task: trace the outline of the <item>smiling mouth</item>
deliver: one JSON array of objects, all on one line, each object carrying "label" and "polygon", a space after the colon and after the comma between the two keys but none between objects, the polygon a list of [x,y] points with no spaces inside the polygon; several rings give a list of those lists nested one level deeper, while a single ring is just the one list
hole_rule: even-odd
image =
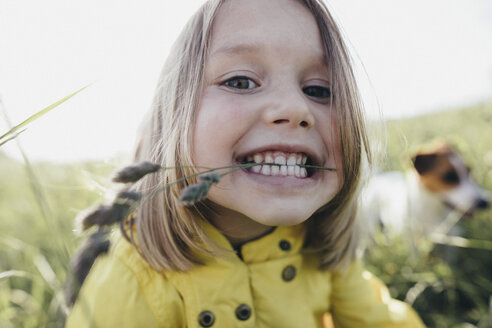
[{"label": "smiling mouth", "polygon": [[305,165],[312,165],[312,160],[305,153],[297,152],[293,153],[289,152],[275,151],[266,151],[264,152],[260,152],[242,157],[237,160],[240,164],[258,164],[245,169],[246,171],[266,176],[289,176],[304,179],[302,178],[311,177],[314,173],[314,169],[303,167]]}]

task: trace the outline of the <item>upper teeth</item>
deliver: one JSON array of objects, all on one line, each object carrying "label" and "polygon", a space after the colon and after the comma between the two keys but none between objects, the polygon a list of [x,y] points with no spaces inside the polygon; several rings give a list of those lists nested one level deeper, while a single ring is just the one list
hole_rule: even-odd
[{"label": "upper teeth", "polygon": [[247,157],[248,162],[263,163],[268,163],[284,165],[305,165],[307,161],[307,156],[302,153],[286,153],[278,151],[268,151],[266,152],[258,153],[251,155]]},{"label": "upper teeth", "polygon": [[276,164],[280,166],[272,165],[259,165],[251,167],[251,171],[265,175],[270,175],[275,176],[279,175],[286,176],[294,176],[302,178],[307,176],[307,169],[298,165],[305,165],[307,161],[307,155],[300,153],[286,153],[278,151],[266,151],[268,152],[257,153],[247,157],[248,162]]}]

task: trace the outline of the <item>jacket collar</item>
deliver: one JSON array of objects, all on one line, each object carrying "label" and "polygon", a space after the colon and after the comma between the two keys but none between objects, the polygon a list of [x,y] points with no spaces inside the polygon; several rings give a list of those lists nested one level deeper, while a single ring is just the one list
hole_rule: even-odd
[{"label": "jacket collar", "polygon": [[[298,254],[302,248],[306,231],[305,226],[302,224],[291,226],[278,226],[271,232],[266,235],[259,238],[243,244],[239,250],[243,261],[247,264],[262,262],[285,257],[294,254]],[[206,235],[221,248],[226,250],[226,253],[235,252],[232,246],[225,236],[216,228],[206,220],[201,221],[202,228]]]}]

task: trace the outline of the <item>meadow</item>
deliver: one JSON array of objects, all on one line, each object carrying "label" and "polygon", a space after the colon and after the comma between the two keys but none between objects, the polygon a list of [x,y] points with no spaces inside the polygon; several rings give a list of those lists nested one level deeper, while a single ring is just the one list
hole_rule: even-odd
[{"label": "meadow", "polygon": [[[414,307],[429,327],[479,328],[492,327],[492,209],[478,211],[470,218],[462,218],[458,223],[465,239],[462,244],[451,238],[445,242],[436,245],[429,241],[417,245],[417,250],[412,250],[401,240],[387,240],[383,234],[376,235],[376,245],[367,253],[366,261],[368,268],[385,282],[389,286],[392,296],[406,301]],[[492,191],[492,103],[486,103],[469,108],[444,112],[402,120],[388,121],[385,125],[385,136],[383,145],[387,150],[379,161],[379,166],[383,171],[406,170],[411,166],[410,157],[422,146],[436,140],[444,140],[460,153],[471,170],[471,174],[475,181],[488,191]],[[377,130],[381,132],[381,126],[377,125]]]},{"label": "meadow", "polygon": [[[85,236],[74,232],[74,219],[79,211],[110,199],[117,187],[111,181],[111,173],[125,163],[121,157],[106,161],[68,164],[36,163],[28,165],[3,155],[0,149],[0,327],[62,327],[67,309],[63,297],[63,285],[66,278],[69,259]],[[487,328],[492,326],[490,303],[492,292],[492,210],[477,212],[472,218],[459,220],[468,243],[456,245],[451,242],[438,244],[430,242],[419,245],[418,257],[399,239],[389,240],[382,234],[375,235],[376,244],[366,254],[367,267],[388,285],[393,296],[411,303],[429,327]],[[437,138],[446,140],[455,146],[472,169],[472,175],[479,184],[492,191],[492,102],[470,108],[455,110],[409,119],[386,122],[385,127],[384,147],[387,151],[377,164],[383,170],[401,170],[407,167],[410,154],[421,145]],[[454,255],[452,261],[444,261],[443,253]],[[379,123],[374,130],[382,131]]]}]

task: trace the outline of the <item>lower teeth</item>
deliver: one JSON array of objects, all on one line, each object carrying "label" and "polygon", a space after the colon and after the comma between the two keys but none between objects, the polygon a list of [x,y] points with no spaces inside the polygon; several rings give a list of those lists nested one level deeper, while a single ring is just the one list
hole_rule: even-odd
[{"label": "lower teeth", "polygon": [[278,166],[274,165],[257,165],[250,168],[252,172],[268,176],[294,176],[300,178],[304,178],[308,176],[306,168],[295,165],[282,165]]}]

